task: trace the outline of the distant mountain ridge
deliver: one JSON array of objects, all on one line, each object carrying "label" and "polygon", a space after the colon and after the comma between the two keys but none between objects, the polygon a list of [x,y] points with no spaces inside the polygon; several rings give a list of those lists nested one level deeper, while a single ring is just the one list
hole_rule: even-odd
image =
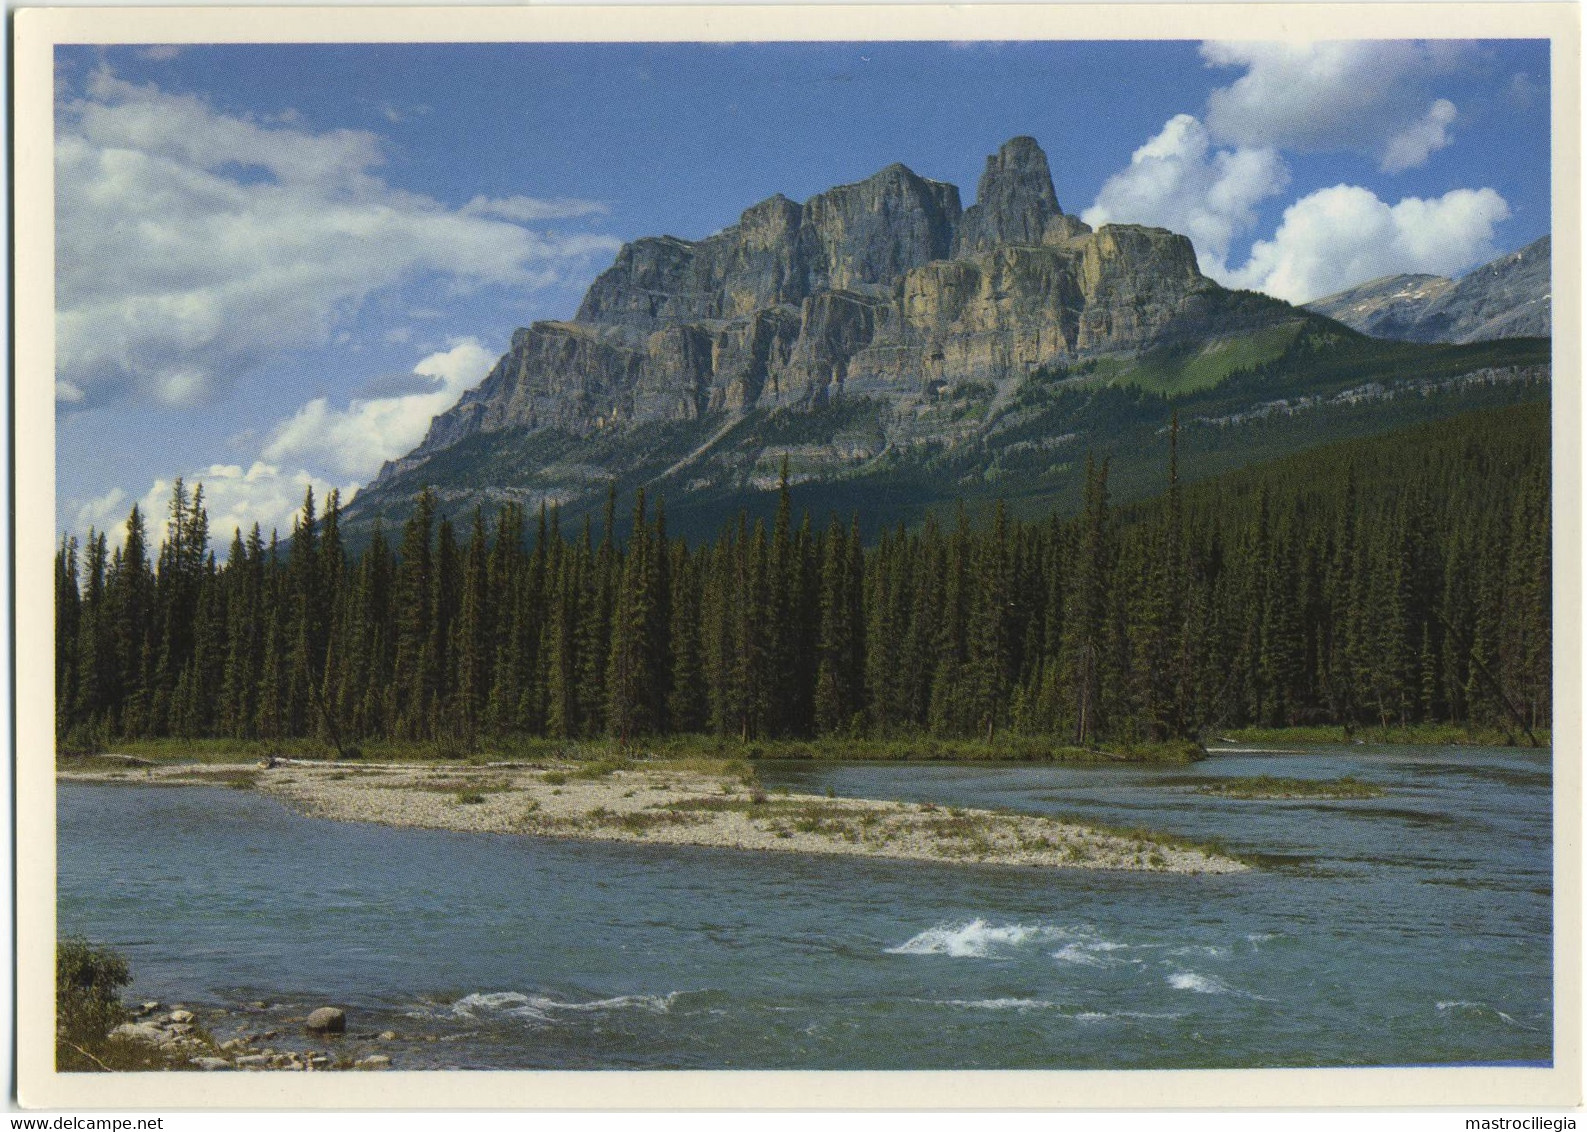
[{"label": "distant mountain ridge", "polygon": [[1455,280],[1437,276],[1404,274],[1384,277],[1307,304],[1307,309],[1334,319],[1370,336],[1417,342],[1467,343],[1503,338],[1550,336],[1551,332],[1551,237],[1545,236],[1526,247],[1484,265]]}]

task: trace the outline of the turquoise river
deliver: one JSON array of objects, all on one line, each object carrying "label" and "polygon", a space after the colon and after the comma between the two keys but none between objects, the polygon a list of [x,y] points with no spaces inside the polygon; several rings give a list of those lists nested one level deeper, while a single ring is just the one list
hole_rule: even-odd
[{"label": "turquoise river", "polygon": [[[1350,746],[1218,753],[1193,767],[763,763],[763,781],[804,791],[1049,813],[1220,841],[1257,865],[1247,874],[1206,877],[923,863],[454,833],[307,819],[267,796],[219,788],[63,784],[59,788],[59,927],[116,947],[132,962],[135,996],[236,1011],[237,1026],[265,1024],[244,1005],[262,999],[283,1019],[328,1002],[346,1007],[354,1032],[393,1030],[396,1068],[716,1069],[1127,1068],[1548,1064],[1552,1056],[1551,760],[1547,751]],[[1196,789],[1219,778],[1262,774],[1319,779],[1349,774],[1385,788],[1384,798],[1346,801],[1252,801],[1207,796]]]}]

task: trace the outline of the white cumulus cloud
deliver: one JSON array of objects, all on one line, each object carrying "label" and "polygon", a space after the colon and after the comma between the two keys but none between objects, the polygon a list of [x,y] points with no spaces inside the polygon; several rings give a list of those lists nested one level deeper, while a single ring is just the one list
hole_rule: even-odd
[{"label": "white cumulus cloud", "polygon": [[[284,539],[291,532],[293,517],[301,510],[308,488],[313,489],[320,513],[331,490],[339,490],[344,505],[357,490],[357,482],[339,482],[302,468],[290,469],[256,459],[247,466],[217,463],[193,468],[182,477],[189,498],[202,486],[204,509],[208,518],[211,549],[223,558],[235,531],[247,534],[257,522],[267,543],[273,530]],[[90,529],[104,533],[109,548],[124,546],[128,516],[135,502],[141,512],[151,564],[161,542],[167,538],[174,479],[157,478],[136,501],[119,486],[66,512],[76,518],[68,532],[85,541]]]},{"label": "white cumulus cloud", "polygon": [[1206,121],[1216,140],[1242,146],[1272,146],[1299,152],[1356,151],[1374,158],[1385,172],[1398,172],[1424,163],[1431,153],[1450,144],[1449,128],[1456,119],[1456,107],[1446,99],[1431,97],[1430,83],[1459,63],[1463,51],[1460,44],[1362,40],[1310,42],[1206,42],[1201,55],[1210,66],[1244,68],[1244,75],[1209,95]]},{"label": "white cumulus cloud", "polygon": [[302,463],[338,476],[363,481],[372,477],[384,462],[411,451],[423,438],[432,418],[453,406],[462,392],[481,381],[497,358],[471,337],[420,361],[412,372],[430,381],[433,387],[397,395],[354,398],[345,409],[334,408],[324,396],[310,401],[277,427],[262,451],[262,458],[273,463]]},{"label": "white cumulus cloud", "polygon": [[[346,408],[334,408],[325,397],[314,399],[277,424],[255,456],[242,462],[192,466],[182,474],[189,493],[202,484],[212,546],[222,555],[236,529],[246,534],[256,522],[267,539],[272,529],[286,537],[310,487],[321,509],[331,489],[338,490],[345,506],[386,460],[405,454],[421,441],[433,416],[450,408],[464,391],[480,382],[496,358],[476,340],[468,337],[420,360],[409,376],[418,388],[403,392],[352,399]],[[106,531],[111,545],[120,545],[133,499],[119,487],[85,503],[68,505],[64,514],[76,516],[72,532],[83,536],[90,526]],[[164,537],[174,479],[157,478],[139,500],[152,548]]]},{"label": "white cumulus cloud", "polygon": [[[338,326],[375,291],[431,276],[458,288],[494,284],[535,288],[590,269],[590,256],[615,252],[619,241],[601,235],[530,230],[517,222],[533,212],[525,197],[499,209],[452,209],[430,198],[391,187],[381,179],[382,141],[374,134],[353,130],[311,131],[290,117],[264,123],[220,112],[201,99],[125,82],[103,69],[90,77],[84,94],[57,107],[57,377],[67,403],[97,404],[128,393],[164,404],[191,404],[212,395],[272,353],[329,342]],[[552,202],[537,220],[569,215],[570,202]]]},{"label": "white cumulus cloud", "polygon": [[[304,469],[286,469],[259,460],[246,467],[216,464],[197,471],[187,479],[189,490],[202,483],[212,545],[221,555],[237,530],[246,535],[257,522],[267,542],[273,530],[285,539],[292,527],[293,516],[301,510],[307,490],[314,489],[317,510],[323,513],[325,502],[332,490],[339,490],[344,505],[357,489],[357,483],[337,482]],[[154,542],[165,536],[164,516],[169,506],[171,484],[158,480],[145,498],[144,505],[159,522],[150,522]]]},{"label": "white cumulus cloud", "polygon": [[[294,516],[301,511],[308,489],[313,488],[317,513],[323,513],[326,500],[332,490],[339,490],[344,505],[358,485],[338,484],[304,469],[286,470],[259,460],[245,468],[237,464],[214,464],[194,470],[182,478],[189,498],[202,486],[204,509],[208,519],[211,548],[222,560],[235,532],[240,531],[245,537],[257,522],[267,545],[273,530],[284,540],[290,534]],[[159,478],[137,502],[144,520],[149,556],[152,562],[160,544],[169,537],[169,516],[174,480]],[[112,517],[106,540],[112,546],[124,544],[126,520],[131,504],[117,488],[119,513]]]},{"label": "white cumulus cloud", "polygon": [[1448,146],[1452,141],[1448,128],[1458,117],[1455,105],[1447,99],[1438,99],[1433,103],[1424,117],[1387,141],[1381,161],[1384,172],[1395,173],[1423,165],[1432,152]]},{"label": "white cumulus cloud", "polygon": [[1495,256],[1494,227],[1509,216],[1508,202],[1492,188],[1458,189],[1432,199],[1408,197],[1391,206],[1365,187],[1340,185],[1313,192],[1288,207],[1273,238],[1255,242],[1246,265],[1228,273],[1226,283],[1262,291],[1295,303],[1307,302],[1387,274],[1421,272],[1452,276]]},{"label": "white cumulus cloud", "polygon": [[1129,166],[1106,180],[1095,202],[1081,217],[1092,226],[1113,222],[1139,223],[1164,227],[1191,237],[1204,272],[1220,275],[1233,239],[1256,224],[1256,205],[1284,189],[1289,175],[1277,153],[1270,148],[1216,149],[1206,127],[1193,115],[1181,114],[1170,120],[1161,131],[1133,153]]},{"label": "white cumulus cloud", "polygon": [[122,536],[116,529],[124,522],[130,509],[125,490],[115,486],[103,495],[89,500],[81,505],[76,512],[76,531],[85,534],[90,529],[107,532],[107,536],[114,534],[114,539],[106,538],[119,545]]},{"label": "white cumulus cloud", "polygon": [[473,197],[461,210],[468,215],[492,216],[516,222],[531,222],[549,219],[562,219],[607,214],[610,208],[601,202],[564,198],[540,199],[517,195],[505,198]]}]

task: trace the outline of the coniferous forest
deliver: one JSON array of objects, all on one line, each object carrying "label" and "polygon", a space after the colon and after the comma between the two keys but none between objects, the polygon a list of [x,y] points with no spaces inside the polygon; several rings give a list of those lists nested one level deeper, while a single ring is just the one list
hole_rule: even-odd
[{"label": "coniferous forest", "polygon": [[428,493],[401,531],[375,532],[359,554],[344,545],[337,497],[306,499],[288,535],[234,532],[224,553],[212,551],[202,489],[175,484],[162,541],[152,548],[149,518],[134,507],[117,548],[100,532],[62,542],[57,559],[57,731],[68,748],[139,737],[317,738],[340,749],[375,738],[468,745],[487,735],[619,739],[697,732],[741,739],[1042,736],[1077,746],[1190,738],[1234,726],[1459,724],[1524,737],[1549,725],[1551,705],[1549,420],[1547,404],[1476,413],[1377,440],[1340,443],[1186,487],[1171,456],[1160,497],[1124,510],[1110,506],[1106,459],[1088,461],[1081,512],[1025,523],[996,511],[895,530],[863,546],[855,519],[794,514],[785,483],[773,522],[736,521],[704,546],[669,538],[662,499],[609,500],[604,522],[563,529],[556,509],[448,516]]}]

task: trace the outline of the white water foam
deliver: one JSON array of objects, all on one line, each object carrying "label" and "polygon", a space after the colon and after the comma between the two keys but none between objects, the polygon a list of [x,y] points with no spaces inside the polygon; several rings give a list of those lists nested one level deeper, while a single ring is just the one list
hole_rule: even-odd
[{"label": "white water foam", "polygon": [[[1066,1004],[1049,1000],[1005,997],[993,999],[967,1000],[931,1000],[932,1004],[957,1008],[994,1011],[1014,1011],[1022,1014],[1027,1012],[1039,1010],[1066,1010]],[[1160,1013],[1129,1011],[1101,1012],[1097,1011],[1085,1011],[1069,1015],[1075,1021],[1094,1022],[1116,1019],[1176,1019],[1183,1016],[1178,1013]]]},{"label": "white water foam", "polygon": [[1449,1000],[1436,1003],[1436,1009],[1441,1012],[1454,1009],[1476,1012],[1491,1012],[1507,1025],[1527,1030],[1534,1031],[1538,1028],[1519,1021],[1509,1014],[1485,1003],[1460,1000]]},{"label": "white water foam", "polygon": [[1175,989],[1192,991],[1204,994],[1219,994],[1228,993],[1229,988],[1217,979],[1187,971],[1171,973],[1168,977],[1168,982]]},{"label": "white water foam", "polygon": [[549,1003],[552,1008],[576,1011],[592,1011],[631,1008],[643,1009],[653,1013],[668,1013],[679,992],[674,991],[662,996],[652,995],[624,995],[583,1003]]},{"label": "white water foam", "polygon": [[1032,944],[1066,938],[1071,934],[1068,930],[1045,925],[1006,924],[993,926],[980,917],[972,921],[939,925],[918,934],[902,944],[885,950],[890,954],[927,955],[941,954],[961,958],[985,958],[994,952],[1016,949]]},{"label": "white water foam", "polygon": [[1171,949],[1166,953],[1170,955],[1199,955],[1216,959],[1225,957],[1228,953],[1227,949],[1214,946],[1192,945]]},{"label": "white water foam", "polygon": [[454,1016],[476,1018],[476,1011],[503,1014],[539,1021],[550,1022],[551,1016],[538,1004],[543,1001],[518,992],[471,993],[451,1005],[451,1012]]},{"label": "white water foam", "polygon": [[1116,965],[1127,960],[1112,957],[1107,953],[1127,949],[1128,945],[1105,940],[1073,942],[1052,953],[1052,957],[1062,962],[1078,965],[1099,967]]},{"label": "white water foam", "polygon": [[655,1013],[667,1013],[679,992],[672,992],[664,996],[648,995],[623,995],[586,1002],[562,1002],[543,996],[532,996],[517,992],[471,993],[451,1005],[451,1013],[456,1016],[473,1018],[478,1010],[544,1022],[554,1021],[556,1012],[587,1012],[633,1008]]}]

